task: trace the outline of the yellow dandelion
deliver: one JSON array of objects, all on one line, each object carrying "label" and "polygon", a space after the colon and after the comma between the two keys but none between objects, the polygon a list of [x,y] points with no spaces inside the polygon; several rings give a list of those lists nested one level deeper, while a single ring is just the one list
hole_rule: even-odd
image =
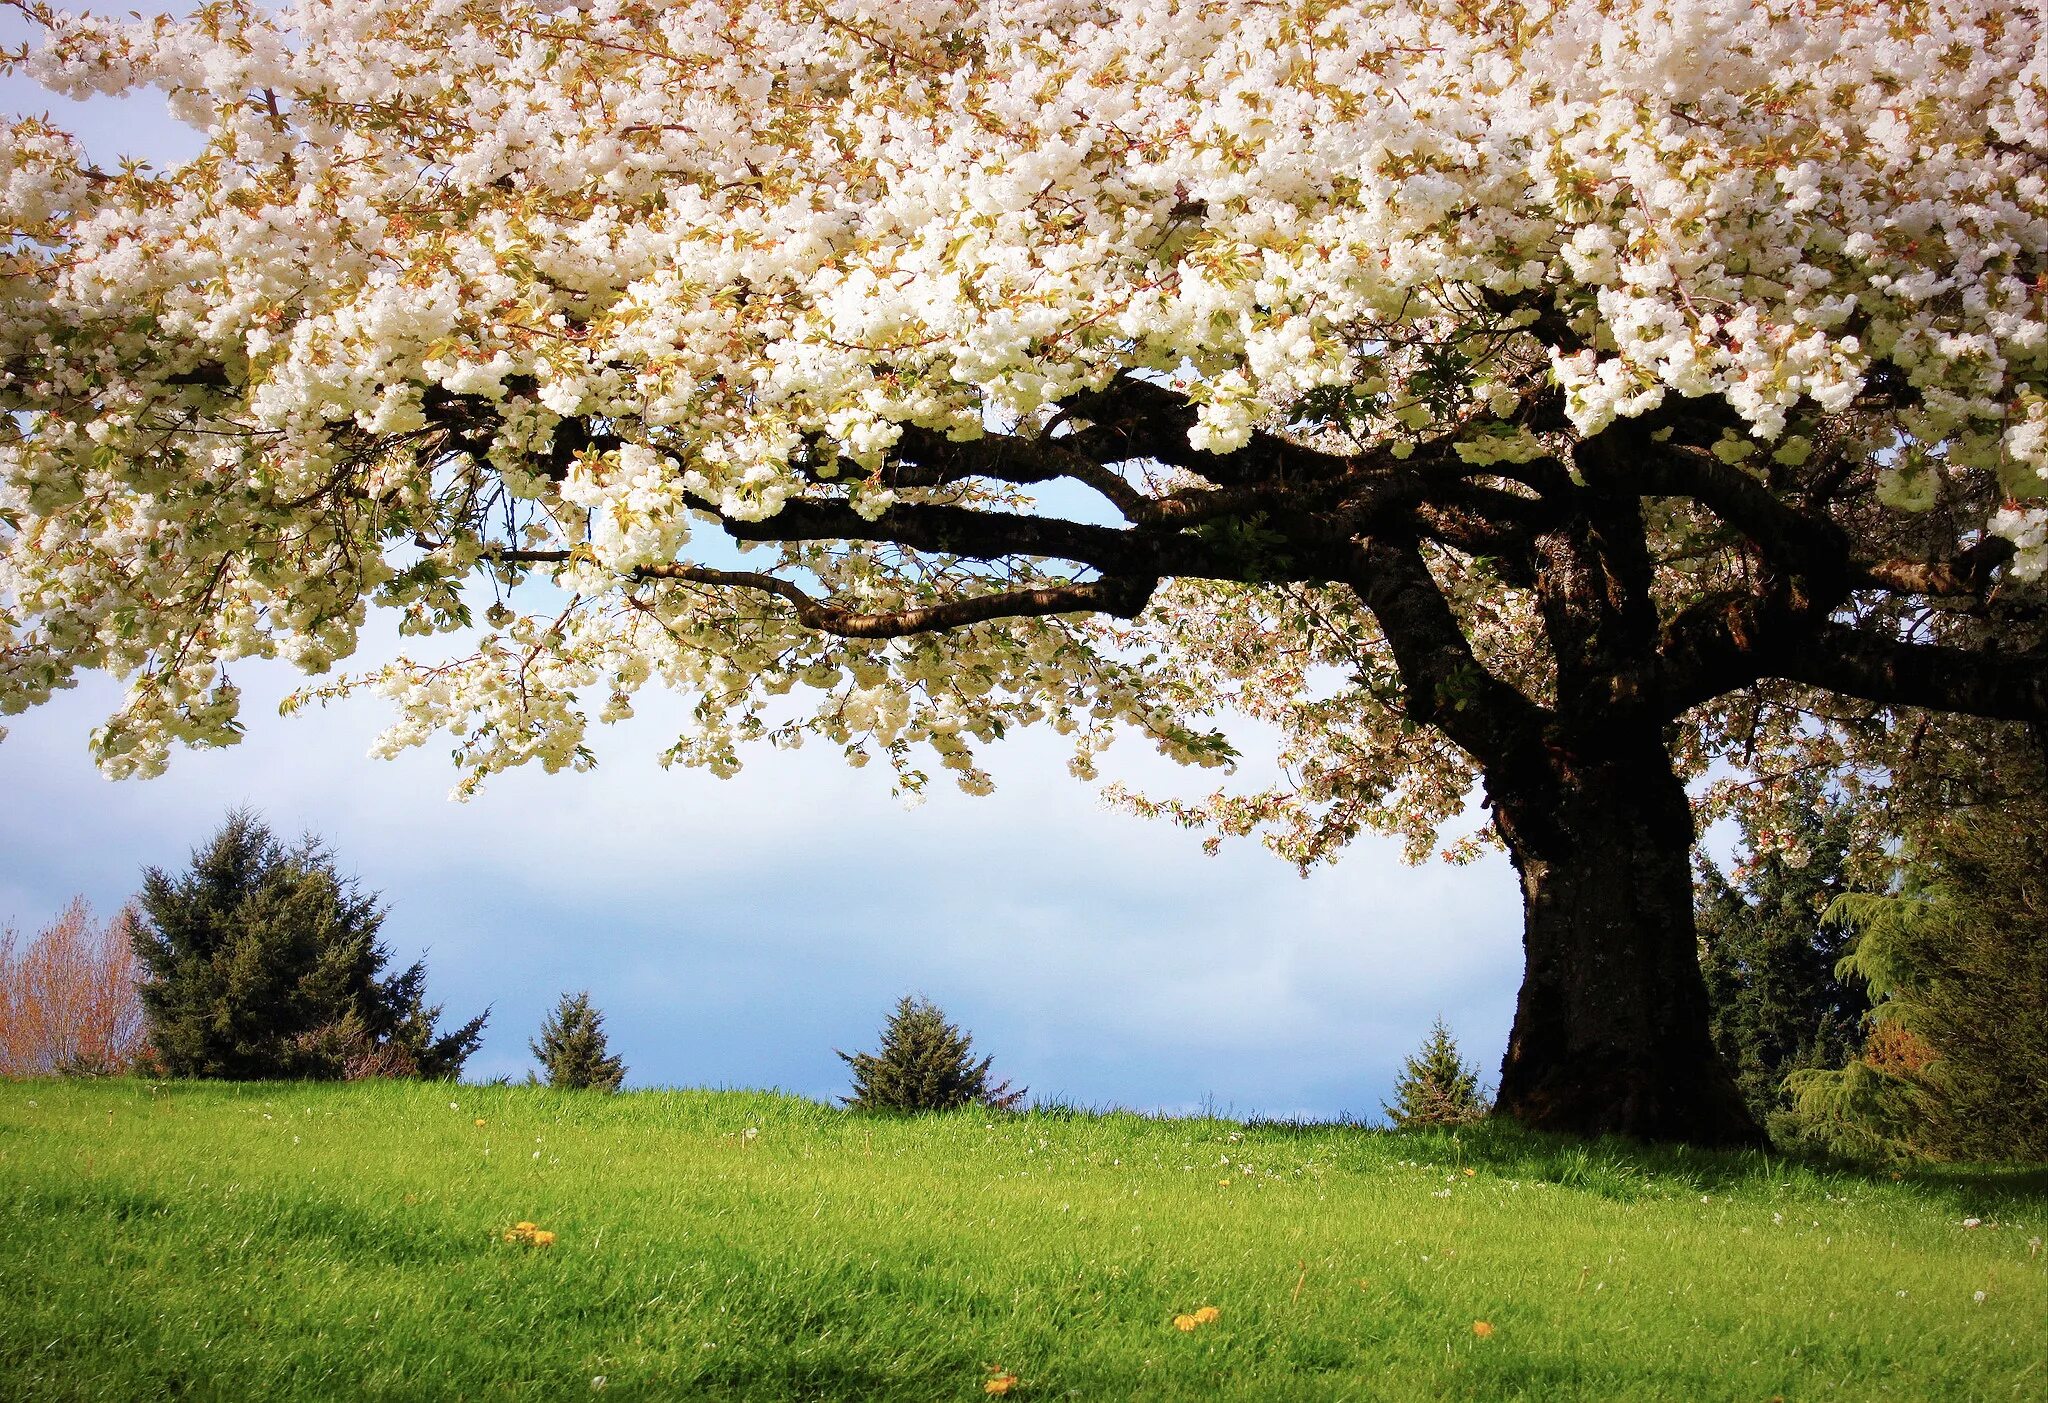
[{"label": "yellow dandelion", "polygon": [[984,1383],[984,1392],[989,1395],[999,1396],[1009,1393],[1019,1382],[1018,1377],[1007,1371],[998,1371]]},{"label": "yellow dandelion", "polygon": [[529,1221],[521,1221],[515,1224],[515,1231],[521,1233],[530,1233],[536,1230],[537,1225],[533,1222]]},{"label": "yellow dandelion", "polygon": [[475,1126],[480,1127],[484,1127],[487,1123],[486,1119],[482,1117],[477,1117],[474,1121]]},{"label": "yellow dandelion", "polygon": [[1476,1177],[1477,1169],[1468,1167],[1463,1172],[1466,1177]]},{"label": "yellow dandelion", "polygon": [[537,1230],[530,1235],[531,1240],[535,1246],[550,1246],[556,1241],[556,1235],[553,1231]]},{"label": "yellow dandelion", "polygon": [[1183,1332],[1191,1332],[1197,1328],[1200,1323],[1193,1314],[1181,1314],[1174,1317],[1173,1322],[1176,1329]]},{"label": "yellow dandelion", "polygon": [[1484,1320],[1476,1320],[1472,1327],[1474,1335],[1483,1339],[1492,1336],[1495,1328],[1488,1322]]},{"label": "yellow dandelion", "polygon": [[1200,1307],[1194,1314],[1195,1320],[1201,1324],[1213,1323],[1220,1319],[1220,1309],[1212,1305]]}]

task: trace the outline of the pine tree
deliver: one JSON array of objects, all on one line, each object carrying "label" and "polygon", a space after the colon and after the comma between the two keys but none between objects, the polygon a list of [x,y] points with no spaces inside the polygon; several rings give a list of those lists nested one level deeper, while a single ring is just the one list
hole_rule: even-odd
[{"label": "pine tree", "polygon": [[1861,1019],[1870,1002],[1858,986],[1835,972],[1852,936],[1844,925],[1827,917],[1832,902],[1849,889],[1847,870],[1855,813],[1847,801],[1827,794],[1816,782],[1789,827],[1766,831],[1757,820],[1744,818],[1740,827],[1744,857],[1732,879],[1702,857],[1695,896],[1701,967],[1709,997],[1711,1031],[1755,1117],[1767,1124],[1791,1105],[1785,1079],[1796,1071],[1841,1067],[1856,1055],[1862,1043]]},{"label": "pine tree", "polygon": [[1440,1017],[1419,1052],[1407,1058],[1394,1087],[1395,1102],[1382,1106],[1397,1128],[1406,1129],[1466,1125],[1484,1117],[1489,1107],[1479,1085],[1477,1069],[1466,1065],[1461,1059],[1453,1037]]},{"label": "pine tree", "polygon": [[1863,983],[1875,1001],[1864,1055],[1841,1069],[1794,1076],[1795,1124],[1809,1138],[1836,1152],[1881,1159],[1916,1158],[2029,1163],[2048,1160],[2048,875],[2048,808],[2034,788],[1995,808],[1961,809],[1931,825],[1910,849],[1904,883],[1895,893],[1845,895],[1834,908],[1856,936],[1840,972]]},{"label": "pine tree", "polygon": [[542,1026],[540,1037],[528,1045],[541,1065],[546,1085],[558,1089],[593,1089],[609,1093],[618,1091],[626,1069],[621,1059],[609,1053],[602,1013],[591,1007],[588,991],[564,995]]},{"label": "pine tree", "polygon": [[288,1078],[333,1079],[392,1074],[452,1080],[480,1041],[486,1013],[445,1035],[435,1032],[441,1009],[425,1005],[425,963],[386,976],[389,951],[376,939],[386,914],[374,895],[338,874],[332,854],[310,837],[287,849],[253,813],[238,809],[177,877],[156,868],[146,870],[134,946],[143,971],[141,994],[151,1050],[166,1075],[231,1079]]},{"label": "pine tree", "polygon": [[997,1110],[1013,1110],[1024,1100],[1026,1089],[1011,1090],[1007,1082],[989,1085],[990,1056],[974,1061],[971,1036],[946,1021],[940,1010],[925,998],[903,996],[882,1032],[881,1048],[877,1053],[838,1053],[853,1069],[854,1094],[841,1100],[857,1110],[912,1112],[951,1110],[976,1103]]}]

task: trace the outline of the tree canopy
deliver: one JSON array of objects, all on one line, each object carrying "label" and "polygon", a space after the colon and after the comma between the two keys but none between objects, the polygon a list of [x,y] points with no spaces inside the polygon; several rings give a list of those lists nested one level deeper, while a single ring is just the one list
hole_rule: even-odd
[{"label": "tree canopy", "polygon": [[1529,902],[1531,965],[1499,1104],[1535,1123],[1724,1139],[1755,1133],[1707,1043],[1685,876],[1689,776],[1787,753],[1882,765],[1904,707],[2039,724],[2048,718],[2039,622],[2048,546],[2048,74],[2038,14],[1995,0],[1573,0],[1538,6],[1423,0],[690,1],[305,0],[281,10],[210,3],[187,21],[74,19],[20,2],[44,34],[14,65],[71,96],[157,86],[208,145],[176,170],[100,169],[45,119],[18,119],[0,166],[0,406],[0,710],[35,704],[88,668],[127,678],[127,700],[94,738],[111,773],[152,773],[173,746],[236,735],[235,661],[277,655],[319,674],[352,652],[371,604],[461,644],[368,675],[399,707],[386,752],[453,733],[465,788],[514,764],[587,765],[589,722],[623,717],[649,682],[698,699],[670,758],[730,774],[745,740],[819,738],[921,785],[929,762],[984,790],[976,747],[1030,722],[1072,735],[1080,774],[1119,726],[1197,764],[1233,758],[1209,717],[1232,707],[1281,722],[1290,783],[1191,803],[1129,802],[1315,860],[1370,829],[1430,852],[1481,781]]}]

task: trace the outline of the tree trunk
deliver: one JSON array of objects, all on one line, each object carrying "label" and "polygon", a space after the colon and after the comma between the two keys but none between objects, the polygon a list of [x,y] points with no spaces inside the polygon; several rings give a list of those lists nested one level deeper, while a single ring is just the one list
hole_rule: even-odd
[{"label": "tree trunk", "polygon": [[1765,1141],[1709,1035],[1707,995],[1699,969],[1690,864],[1694,831],[1689,801],[1660,742],[1647,736],[1623,745],[1606,736],[1597,759],[1551,753],[1520,776],[1489,775],[1488,786],[1498,827],[1510,849],[1524,893],[1526,968],[1495,1111],[1532,1128],[1584,1136],[1610,1134],[1707,1146],[1758,1146]]}]

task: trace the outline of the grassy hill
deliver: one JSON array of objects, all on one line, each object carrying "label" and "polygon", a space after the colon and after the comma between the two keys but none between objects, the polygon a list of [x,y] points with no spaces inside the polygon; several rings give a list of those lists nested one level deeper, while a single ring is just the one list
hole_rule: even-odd
[{"label": "grassy hill", "polygon": [[[916,1121],[866,1120],[798,1099],[744,1092],[648,1092],[608,1098],[515,1087],[210,1085],[119,1082],[0,1084],[0,1396],[32,1398],[537,1398],[968,1399],[1011,1377],[1013,1399],[2004,1399],[2048,1397],[2048,1178],[2030,1175],[1822,1173],[1780,1160],[1568,1146],[1492,1130],[1457,1138],[1115,1115],[954,1116]],[[524,1221],[553,1243],[505,1240]]]}]

